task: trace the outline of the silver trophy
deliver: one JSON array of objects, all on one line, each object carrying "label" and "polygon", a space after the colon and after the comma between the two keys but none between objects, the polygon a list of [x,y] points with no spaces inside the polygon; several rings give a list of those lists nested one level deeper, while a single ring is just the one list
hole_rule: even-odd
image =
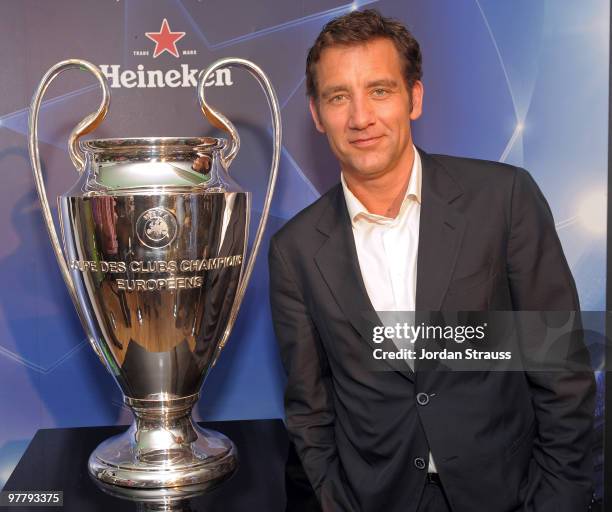
[{"label": "silver trophy", "polygon": [[[237,452],[232,442],[222,434],[201,428],[191,420],[191,409],[197,401],[203,381],[216,362],[234,325],[264,232],[277,175],[281,143],[281,127],[278,101],[269,80],[259,67],[243,59],[232,58],[216,61],[200,75],[197,91],[202,111],[211,124],[229,133],[229,141],[213,138],[148,138],[78,140],[102,122],[109,108],[109,89],[104,75],[94,64],[80,60],[67,60],[54,65],[44,76],[34,96],[29,117],[29,151],[44,218],[60,270],[92,347],[118,384],[136,419],[126,432],[102,442],[89,457],[89,471],[103,486],[160,491],[160,495],[184,495],[185,489],[206,490],[228,478],[237,468]],[[217,69],[232,66],[248,70],[264,89],[271,109],[274,145],[271,169],[261,218],[248,259],[247,250],[251,197],[227,173],[241,143],[237,131],[229,120],[206,102],[204,84]],[[44,93],[54,78],[64,71],[76,68],[93,73],[102,87],[103,98],[98,110],[81,121],[70,134],[69,153],[80,177],[71,190],[58,198],[59,220],[63,237],[63,250],[56,232],[42,176],[37,137],[38,115]]]}]

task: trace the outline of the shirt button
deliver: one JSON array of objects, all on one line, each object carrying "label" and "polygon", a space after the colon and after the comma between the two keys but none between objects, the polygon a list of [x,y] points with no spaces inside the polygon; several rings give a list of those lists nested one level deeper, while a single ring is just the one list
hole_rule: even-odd
[{"label": "shirt button", "polygon": [[418,457],[414,459],[414,464],[417,469],[421,470],[425,469],[426,465],[424,458]]},{"label": "shirt button", "polygon": [[424,406],[428,404],[430,399],[428,394],[422,392],[417,394],[416,399],[418,404],[422,406]]}]

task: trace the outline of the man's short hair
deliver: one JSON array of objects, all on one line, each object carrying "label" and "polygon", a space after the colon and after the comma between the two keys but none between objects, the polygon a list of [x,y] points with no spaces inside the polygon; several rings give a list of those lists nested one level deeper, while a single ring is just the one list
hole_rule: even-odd
[{"label": "man's short hair", "polygon": [[378,38],[386,38],[393,42],[403,62],[403,72],[408,90],[411,90],[414,83],[422,78],[422,57],[419,43],[402,23],[392,18],[384,17],[376,10],[370,9],[362,11],[354,11],[331,20],[323,28],[308,53],[306,64],[306,85],[307,95],[314,99],[318,97],[316,78],[316,66],[323,51],[327,48],[335,46],[347,46],[365,43]]}]

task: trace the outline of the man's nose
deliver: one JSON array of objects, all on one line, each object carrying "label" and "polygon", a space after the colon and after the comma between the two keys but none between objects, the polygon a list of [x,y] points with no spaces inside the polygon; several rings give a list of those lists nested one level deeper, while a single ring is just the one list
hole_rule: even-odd
[{"label": "man's nose", "polygon": [[351,108],[349,122],[349,126],[351,129],[362,130],[375,123],[375,114],[371,104],[366,97],[362,98],[354,98],[351,104]]}]

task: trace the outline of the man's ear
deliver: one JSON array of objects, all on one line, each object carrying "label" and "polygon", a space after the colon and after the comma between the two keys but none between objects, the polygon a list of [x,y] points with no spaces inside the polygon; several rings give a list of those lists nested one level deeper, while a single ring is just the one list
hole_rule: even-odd
[{"label": "man's ear", "polygon": [[420,117],[422,113],[423,98],[424,92],[424,87],[421,81],[417,80],[413,85],[411,92],[411,103],[410,120],[414,121]]},{"label": "man's ear", "polygon": [[325,130],[323,126],[320,121],[318,110],[318,108],[316,104],[316,100],[312,97],[310,97],[309,102],[309,107],[312,118],[316,128],[320,133],[325,133]]}]

